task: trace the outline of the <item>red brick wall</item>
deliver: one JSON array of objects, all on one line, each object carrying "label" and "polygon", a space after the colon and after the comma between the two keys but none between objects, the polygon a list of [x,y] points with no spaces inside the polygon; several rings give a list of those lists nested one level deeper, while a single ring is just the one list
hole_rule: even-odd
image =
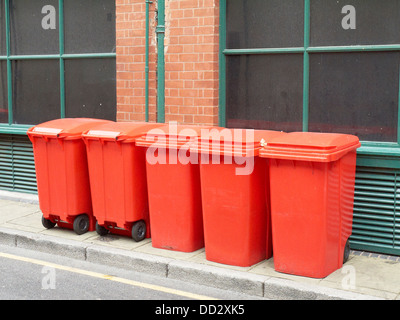
[{"label": "red brick wall", "polygon": [[[116,0],[116,50],[117,56],[116,60],[117,66],[117,121],[145,121],[145,37],[146,33],[145,4],[145,0]],[[150,35],[149,40],[150,44],[149,57],[149,121],[156,121],[156,63],[155,16],[155,6],[154,3],[150,6]]]},{"label": "red brick wall", "polygon": [[[218,96],[219,0],[165,0],[165,116],[166,122],[173,121],[184,124],[191,124],[214,125],[218,124]],[[117,28],[117,121],[145,120],[145,0],[116,0]],[[150,104],[150,121],[156,121],[156,102],[157,92],[156,66],[157,52],[155,28],[156,24],[155,17],[156,3],[150,4],[150,92],[149,96]]]}]

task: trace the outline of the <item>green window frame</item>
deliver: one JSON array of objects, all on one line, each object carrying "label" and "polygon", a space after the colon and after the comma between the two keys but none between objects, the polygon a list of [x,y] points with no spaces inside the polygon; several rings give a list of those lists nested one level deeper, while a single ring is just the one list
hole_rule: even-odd
[{"label": "green window frame", "polygon": [[[303,47],[261,48],[235,49],[227,49],[226,41],[227,23],[227,14],[226,9],[228,0],[220,0],[220,8],[219,71],[220,76],[219,91],[219,125],[225,127],[227,122],[226,119],[226,57],[234,55],[257,55],[280,54],[303,54],[303,90],[302,127],[305,132],[309,130],[309,105],[310,89],[309,85],[310,81],[310,54],[315,53],[338,53],[361,52],[386,52],[395,51],[400,52],[400,44],[380,45],[357,45],[335,46],[310,46],[310,20],[311,0],[304,0],[304,40]],[[397,160],[400,155],[400,86],[399,84],[397,131],[397,142],[362,141],[362,147],[358,150],[358,154],[362,156],[358,158],[358,165],[400,168],[400,161]],[[399,71],[399,80],[400,78],[400,69]]]},{"label": "green window frame", "polygon": [[0,123],[0,133],[11,134],[26,134],[26,132],[32,125],[13,124],[13,111],[12,62],[18,60],[35,60],[39,59],[50,60],[59,60],[60,74],[60,112],[61,118],[65,118],[65,103],[66,99],[65,92],[65,60],[70,59],[110,58],[116,58],[116,53],[86,53],[66,54],[64,48],[65,41],[64,38],[64,0],[58,0],[58,5],[59,9],[58,16],[58,22],[57,26],[59,31],[59,53],[57,54],[20,55],[11,55],[10,30],[10,0],[4,0],[5,23],[6,39],[6,55],[0,55],[0,61],[6,61],[7,71],[7,91],[8,119],[8,123]]}]

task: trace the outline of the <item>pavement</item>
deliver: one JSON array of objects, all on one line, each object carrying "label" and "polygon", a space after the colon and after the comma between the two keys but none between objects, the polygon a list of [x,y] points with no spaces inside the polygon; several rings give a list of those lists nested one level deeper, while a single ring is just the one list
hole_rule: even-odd
[{"label": "pavement", "polygon": [[71,230],[58,228],[46,229],[41,224],[42,214],[39,207],[37,195],[33,195],[4,191],[0,191],[0,244],[43,252],[136,271],[163,277],[180,280],[271,299],[288,300],[400,300],[400,257],[367,253],[352,250],[349,259],[342,267],[323,279],[317,279],[291,275],[274,271],[273,257],[249,267],[240,267],[221,264],[206,260],[204,248],[191,253],[186,253],[153,248],[150,238],[137,243],[132,238],[111,234],[101,237],[94,231],[79,235]]}]

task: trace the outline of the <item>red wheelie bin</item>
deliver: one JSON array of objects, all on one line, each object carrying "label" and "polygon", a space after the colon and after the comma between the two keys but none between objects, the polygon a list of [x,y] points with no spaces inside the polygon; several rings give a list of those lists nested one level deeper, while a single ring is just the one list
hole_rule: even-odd
[{"label": "red wheelie bin", "polygon": [[81,137],[82,132],[99,125],[111,121],[83,118],[66,118],[46,122],[30,128],[27,133],[33,145],[38,191],[39,202],[40,208],[43,214],[42,223],[45,228],[53,228],[56,224],[60,227],[72,229],[78,234],[82,234],[88,231],[93,231],[95,227],[95,221],[93,217],[87,161],[85,145]]},{"label": "red wheelie bin", "polygon": [[220,129],[212,129],[209,134],[200,136],[196,148],[200,154],[200,170],[206,255],[206,259],[215,262],[238,266],[249,266],[271,257],[272,253],[270,216],[268,199],[269,193],[268,160],[257,156],[261,146],[272,138],[283,135],[285,133],[275,131],[230,129]]},{"label": "red wheelie bin", "polygon": [[349,251],[348,239],[351,233],[352,224],[356,160],[356,150],[361,144],[356,136],[340,134],[295,132],[271,140],[260,152],[260,156],[270,159],[270,183],[273,244],[275,270],[280,272],[316,278],[323,278],[341,267],[348,257]]},{"label": "red wheelie bin", "polygon": [[190,145],[201,132],[203,127],[171,124],[157,129],[138,139],[137,144],[143,147],[147,154],[146,167],[147,171],[150,217],[152,233],[152,247],[185,252],[191,252],[204,247],[204,243],[199,166],[197,153],[190,154]]},{"label": "red wheelie bin", "polygon": [[161,124],[141,122],[114,122],[97,127],[93,130],[89,130],[82,135],[86,145],[94,215],[96,219],[96,230],[99,235],[105,235],[110,232],[125,235],[131,235],[136,242],[150,237],[150,225],[149,221],[145,153],[144,149],[136,145],[136,138],[144,134],[149,130],[161,126]]}]

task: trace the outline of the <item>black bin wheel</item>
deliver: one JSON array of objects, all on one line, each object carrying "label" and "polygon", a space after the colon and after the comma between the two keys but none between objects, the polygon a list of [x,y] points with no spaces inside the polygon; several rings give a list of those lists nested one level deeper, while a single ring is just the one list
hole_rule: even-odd
[{"label": "black bin wheel", "polygon": [[109,232],[110,231],[103,226],[99,225],[97,221],[96,222],[96,231],[100,236],[104,236],[108,234]]},{"label": "black bin wheel", "polygon": [[343,264],[346,263],[349,257],[350,253],[350,245],[349,240],[347,240],[345,245],[344,252],[343,260]]},{"label": "black bin wheel", "polygon": [[52,220],[46,219],[43,215],[42,218],[42,224],[46,229],[50,229],[54,227],[55,227],[56,223],[51,221]]},{"label": "black bin wheel", "polygon": [[137,242],[141,241],[145,238],[146,232],[146,223],[142,220],[135,222],[132,227],[132,238]]},{"label": "black bin wheel", "polygon": [[82,214],[78,216],[77,216],[74,221],[73,224],[73,230],[79,235],[86,233],[89,229],[89,223],[90,225],[89,218],[86,214]]}]

